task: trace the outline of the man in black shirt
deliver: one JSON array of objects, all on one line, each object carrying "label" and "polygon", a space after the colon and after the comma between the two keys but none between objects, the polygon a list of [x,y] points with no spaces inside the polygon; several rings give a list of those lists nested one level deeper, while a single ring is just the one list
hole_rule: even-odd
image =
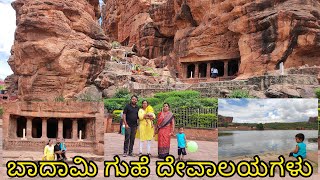
[{"label": "man in black shirt", "polygon": [[57,142],[55,146],[54,147],[54,153],[56,154],[57,158],[58,161],[63,160],[66,158],[64,153],[61,151],[60,144],[60,138],[57,138],[56,142]]},{"label": "man in black shirt", "polygon": [[124,152],[123,156],[126,157],[128,152],[128,147],[129,149],[129,156],[133,156],[133,154],[132,154],[135,138],[136,133],[138,124],[138,116],[139,106],[138,108],[137,103],[138,99],[137,96],[132,96],[131,99],[131,103],[126,105],[123,112],[123,123],[125,126],[125,135],[124,148]]}]

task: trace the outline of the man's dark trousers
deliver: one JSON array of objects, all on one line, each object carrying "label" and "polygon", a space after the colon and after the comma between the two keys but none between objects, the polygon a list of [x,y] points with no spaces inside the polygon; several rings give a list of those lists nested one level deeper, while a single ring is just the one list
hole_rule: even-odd
[{"label": "man's dark trousers", "polygon": [[135,139],[136,132],[137,130],[137,126],[131,126],[133,127],[126,128],[125,133],[124,149],[124,153],[128,153],[128,147],[129,149],[129,154],[132,154],[133,150],[134,143]]}]

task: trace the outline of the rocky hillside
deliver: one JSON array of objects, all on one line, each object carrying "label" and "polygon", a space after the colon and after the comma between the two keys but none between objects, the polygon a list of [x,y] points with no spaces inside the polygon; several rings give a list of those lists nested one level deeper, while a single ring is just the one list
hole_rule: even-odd
[{"label": "rocky hillside", "polygon": [[260,75],[268,71],[276,69],[279,62],[284,62],[286,68],[299,66],[307,64],[310,66],[319,65],[320,29],[320,2],[316,0],[198,0],[105,0],[105,5],[103,11],[103,29],[112,39],[128,45],[137,45],[139,55],[152,59],[162,55],[173,70],[179,68],[178,60],[189,59],[193,61],[204,59],[227,59],[240,58],[241,62],[239,74],[239,78],[245,78],[255,75]]},{"label": "rocky hillside", "polygon": [[[111,97],[115,90],[123,87],[131,89],[140,89],[144,85],[167,85],[179,82],[176,75],[181,73],[179,61],[189,61],[231,59],[241,59],[238,79],[246,78],[256,75],[261,75],[274,70],[280,62],[284,62],[286,68],[293,67],[320,65],[319,61],[320,31],[320,0],[200,0],[196,1],[188,0],[105,0],[100,12],[99,0],[45,0],[41,1],[27,0],[16,0],[12,4],[17,16],[15,38],[9,63],[14,73],[4,81],[10,82],[9,91],[18,93],[20,99],[27,100],[49,100],[79,97],[91,91],[98,99],[102,96]],[[121,42],[122,46],[114,47],[114,41]],[[139,71],[132,67],[137,64],[141,65]],[[98,24],[101,16],[103,25]]]},{"label": "rocky hillside", "polygon": [[111,60],[106,62],[104,69],[95,80],[95,84],[102,92],[103,97],[112,97],[118,89],[125,88],[131,90],[138,88],[144,87],[146,85],[161,85],[165,86],[169,84],[177,84],[177,79],[172,74],[166,66],[161,65],[161,62],[153,60],[150,60],[144,57],[140,57],[136,56],[132,49],[127,47],[120,46],[118,47],[113,47],[109,52]]},{"label": "rocky hillside", "polygon": [[83,90],[85,86],[92,84],[103,69],[106,61],[110,58],[107,52],[110,50],[107,36],[104,33],[98,22],[100,16],[98,0],[70,0],[66,1],[56,0],[45,1],[23,0],[16,0],[11,4],[16,11],[17,21],[17,28],[15,34],[15,39],[9,63],[16,77],[12,84],[18,84],[18,93],[20,98],[24,100],[51,100],[60,97],[70,98],[73,97]]}]

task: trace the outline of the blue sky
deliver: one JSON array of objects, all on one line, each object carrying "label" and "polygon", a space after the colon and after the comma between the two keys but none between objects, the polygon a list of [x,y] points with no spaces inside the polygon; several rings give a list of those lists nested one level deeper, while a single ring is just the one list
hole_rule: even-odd
[{"label": "blue sky", "polygon": [[16,20],[15,16],[15,12],[10,3],[14,1],[12,0],[0,0],[0,22],[1,26],[0,31],[0,79],[4,79],[7,76],[13,73],[7,62],[8,59],[10,55],[11,46],[13,45],[14,37],[14,33],[16,26],[15,24]]},{"label": "blue sky", "polygon": [[225,116],[230,116],[234,117],[234,122],[241,123],[257,123],[280,122],[299,122],[308,121],[310,117],[318,117],[318,99],[219,99],[218,114]]}]

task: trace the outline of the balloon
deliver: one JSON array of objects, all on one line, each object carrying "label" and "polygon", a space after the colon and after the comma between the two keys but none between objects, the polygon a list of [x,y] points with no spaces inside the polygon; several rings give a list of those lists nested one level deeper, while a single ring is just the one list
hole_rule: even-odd
[{"label": "balloon", "polygon": [[189,141],[187,144],[187,150],[190,152],[196,152],[198,150],[198,146],[196,142],[192,141]]}]

